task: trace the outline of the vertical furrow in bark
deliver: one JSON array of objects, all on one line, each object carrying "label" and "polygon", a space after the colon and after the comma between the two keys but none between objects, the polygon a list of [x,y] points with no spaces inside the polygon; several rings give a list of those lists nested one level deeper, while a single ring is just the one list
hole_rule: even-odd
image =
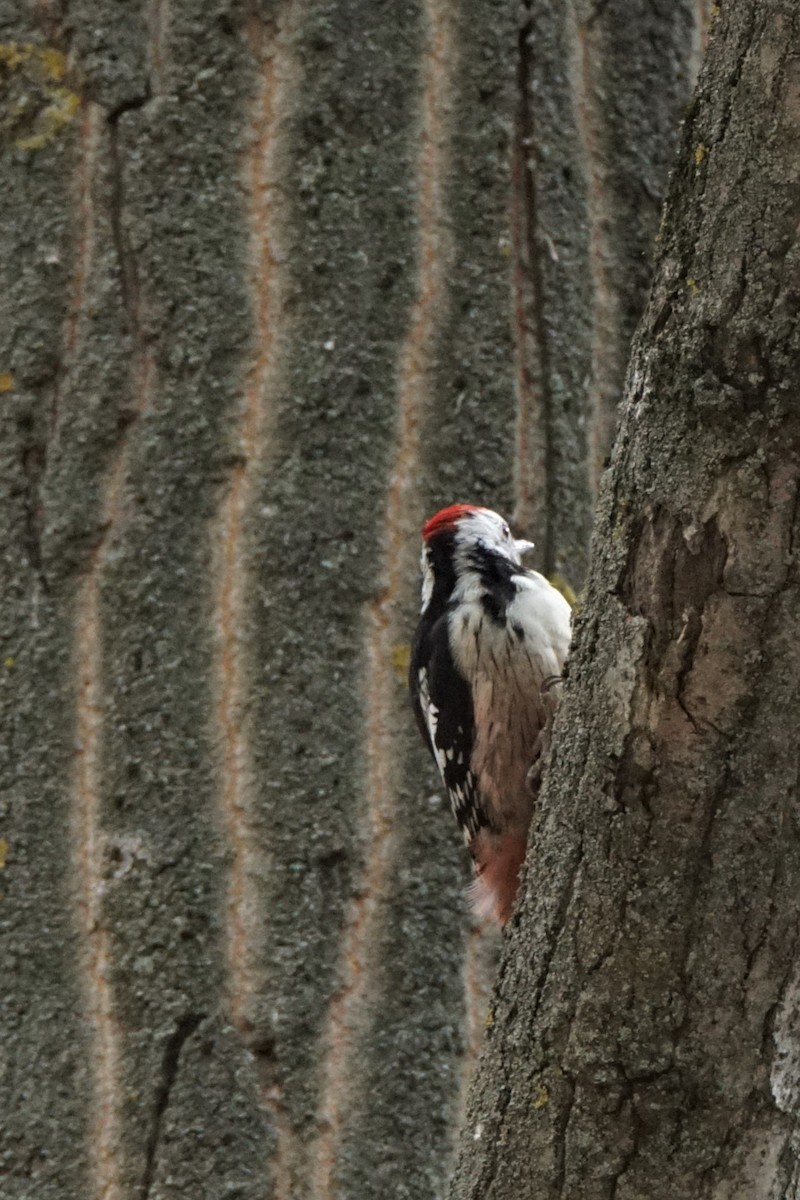
[{"label": "vertical furrow in bark", "polygon": [[[121,1110],[123,1099],[119,1025],[112,980],[112,948],[103,902],[108,859],[102,816],[105,787],[103,712],[108,702],[104,687],[104,638],[102,604],[102,582],[110,551],[124,516],[123,492],[128,446],[135,427],[152,400],[155,382],[155,364],[152,350],[143,336],[143,302],[136,269],[121,222],[124,201],[118,173],[114,181],[112,222],[133,353],[131,359],[132,393],[126,428],[117,445],[100,488],[99,541],[90,554],[85,576],[76,598],[75,675],[78,688],[75,711],[77,749],[73,801],[73,846],[84,948],[84,986],[93,1041],[94,1111],[89,1137],[94,1195],[100,1200],[116,1200],[121,1194],[122,1159]],[[109,125],[111,169],[120,171],[116,153],[116,127]],[[90,163],[82,168],[91,173]]]},{"label": "vertical furrow in bark", "polygon": [[[267,464],[274,421],[274,399],[281,368],[281,350],[284,328],[280,197],[291,185],[280,173],[281,131],[291,99],[292,66],[282,28],[267,29],[255,18],[248,29],[259,77],[248,126],[249,145],[244,170],[250,243],[250,283],[254,349],[252,364],[246,378],[232,449],[234,459],[231,476],[219,516],[214,574],[216,580],[213,625],[216,631],[216,722],[221,753],[220,815],[230,851],[225,906],[225,932],[230,1015],[237,1030],[249,1042],[260,980],[257,962],[263,916],[256,879],[268,867],[256,831],[252,729],[248,719],[247,696],[252,683],[248,660],[248,632],[251,616],[253,583],[247,525],[257,499],[257,482]],[[271,1167],[276,1200],[290,1197],[291,1136],[283,1114],[280,1087],[265,1075],[260,1092],[276,1135]],[[291,5],[282,17],[283,29],[292,26]]]},{"label": "vertical furrow in bark", "polygon": [[464,1037],[464,1050],[457,1095],[458,1102],[457,1113],[453,1123],[454,1134],[463,1127],[466,1115],[469,1089],[484,1040],[487,1025],[490,1021],[489,1004],[497,964],[496,943],[480,926],[472,926],[467,935],[463,957],[463,977],[465,1026]]},{"label": "vertical furrow in bark", "polygon": [[575,588],[584,576],[593,505],[586,470],[586,441],[590,424],[587,390],[590,372],[591,287],[588,248],[586,244],[586,191],[574,101],[564,64],[569,60],[573,32],[571,10],[566,6],[547,12],[537,3],[527,4],[519,34],[517,184],[513,242],[516,310],[515,335],[520,406],[517,421],[517,510],[524,513],[537,544],[536,565],[548,575],[561,575]]},{"label": "vertical furrow in bark", "polygon": [[696,18],[690,1],[636,8],[617,3],[591,4],[578,1],[553,11],[529,3],[519,39],[519,112],[512,228],[517,384],[516,510],[539,542],[539,566],[578,587],[584,575],[596,489],[613,436],[630,340],[646,295],[652,247],[676,124],[693,80],[691,38]]},{"label": "vertical furrow in bark", "polygon": [[119,1156],[121,1142],[120,1037],[112,990],[109,935],[101,914],[105,867],[105,841],[100,826],[100,800],[102,788],[101,646],[96,573],[97,557],[93,557],[88,578],[78,598],[79,611],[75,641],[75,669],[78,686],[76,709],[76,761],[72,806],[73,860],[77,883],[77,907],[83,944],[82,969],[86,1014],[90,1030],[93,1094],[93,1110],[88,1128],[92,1200],[117,1200],[122,1194],[120,1184],[122,1171]]},{"label": "vertical furrow in bark", "polygon": [[598,81],[602,44],[592,35],[597,23],[591,21],[582,27],[575,19],[571,39],[570,66],[586,180],[591,299],[593,325],[591,355],[591,430],[588,449],[588,474],[592,494],[596,495],[599,481],[611,444],[631,331],[621,328],[621,295],[609,270],[614,238],[618,236],[615,206],[619,201],[608,185],[609,164],[603,136],[608,118],[608,99]]},{"label": "vertical furrow in bark", "polygon": [[[112,988],[108,930],[101,915],[105,872],[105,842],[99,819],[103,786],[102,746],[102,634],[98,592],[104,549],[117,517],[123,454],[121,446],[106,478],[100,522],[101,540],[91,553],[87,573],[77,597],[74,639],[74,677],[77,687],[75,709],[75,762],[72,795],[72,857],[75,871],[77,911],[82,947],[82,981],[90,1035],[94,1110],[89,1120],[88,1137],[92,1196],[102,1200],[115,1200],[120,1194],[120,1040]],[[75,257],[59,379],[53,395],[58,398],[63,374],[68,372],[81,348],[81,329],[91,274],[94,245],[94,209],[93,190],[101,125],[101,109],[88,104],[83,114],[76,180],[76,226]],[[58,417],[57,403],[52,416]]]},{"label": "vertical furrow in bark", "polygon": [[320,1112],[324,1131],[316,1152],[315,1195],[324,1200],[335,1194],[335,1166],[354,1074],[358,1074],[364,1044],[357,1028],[366,999],[375,991],[376,920],[390,901],[390,868],[398,851],[396,778],[398,749],[395,731],[406,718],[405,707],[398,706],[394,649],[408,636],[400,622],[416,570],[416,547],[420,505],[418,461],[426,414],[431,402],[431,366],[439,333],[441,311],[446,301],[444,285],[450,256],[444,196],[448,161],[448,116],[455,51],[446,0],[427,0],[424,12],[427,40],[423,53],[422,88],[417,175],[417,291],[399,361],[397,381],[397,430],[381,539],[383,552],[381,592],[366,613],[364,706],[368,716],[365,751],[367,811],[364,876],[342,937],[342,984],[331,1008],[326,1039],[328,1047]]},{"label": "vertical furrow in bark", "polygon": [[551,561],[548,492],[548,450],[549,416],[546,342],[542,342],[543,326],[538,318],[542,311],[541,274],[536,271],[536,200],[533,179],[533,122],[531,89],[530,22],[526,18],[519,29],[517,56],[517,107],[512,154],[511,197],[511,236],[514,354],[516,369],[517,415],[516,420],[514,520],[522,530],[535,530],[541,564]]},{"label": "vertical furrow in bark", "polygon": [[588,252],[591,284],[587,297],[592,322],[589,434],[587,453],[589,492],[595,498],[613,439],[632,335],[646,299],[655,236],[678,122],[691,93],[705,41],[698,6],[686,0],[670,5],[626,5],[614,0],[599,6],[573,0],[570,6],[569,68],[586,191]]},{"label": "vertical furrow in bark", "polygon": [[[76,898],[82,949],[82,981],[90,1035],[93,1094],[93,1109],[87,1131],[92,1195],[99,1200],[115,1200],[120,1195],[118,1154],[120,1141],[119,1038],[111,988],[108,934],[101,917],[104,867],[104,845],[99,823],[99,803],[102,784],[100,665],[101,651],[96,572],[100,548],[92,553],[88,574],[77,598],[74,654],[77,689],[75,712],[76,753],[72,794],[72,857],[76,880]],[[79,348],[94,247],[93,187],[100,130],[100,109],[88,104],[83,113],[76,179],[76,228],[75,257],[59,378],[54,389],[53,426],[57,420],[61,382]]]}]

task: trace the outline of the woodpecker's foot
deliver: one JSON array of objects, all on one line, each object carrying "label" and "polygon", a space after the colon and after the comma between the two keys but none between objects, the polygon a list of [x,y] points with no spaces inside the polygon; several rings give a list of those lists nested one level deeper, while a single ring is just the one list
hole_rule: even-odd
[{"label": "woodpecker's foot", "polygon": [[533,760],[526,777],[526,787],[535,800],[540,789],[543,766],[550,746],[552,733],[552,716],[539,732],[533,747]]}]

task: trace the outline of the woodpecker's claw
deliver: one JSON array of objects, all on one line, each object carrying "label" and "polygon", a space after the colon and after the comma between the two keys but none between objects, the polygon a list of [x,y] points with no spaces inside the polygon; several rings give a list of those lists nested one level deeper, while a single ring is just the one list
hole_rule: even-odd
[{"label": "woodpecker's claw", "polygon": [[551,675],[544,679],[541,685],[541,690],[542,694],[546,694],[548,692],[554,687],[562,682],[563,682],[563,675]]}]

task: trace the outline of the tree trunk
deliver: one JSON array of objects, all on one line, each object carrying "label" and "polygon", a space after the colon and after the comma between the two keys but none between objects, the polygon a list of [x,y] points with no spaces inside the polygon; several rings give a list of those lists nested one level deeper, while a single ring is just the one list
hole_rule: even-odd
[{"label": "tree trunk", "polygon": [[800,852],[797,739],[800,669],[800,602],[797,552],[800,451],[798,295],[800,12],[781,0],[723,4],[683,137],[663,223],[655,284],[634,348],[621,425],[599,509],[592,568],[531,843],[523,905],[505,948],[486,1052],[480,1064],[452,1195],[457,1198],[703,1198],[795,1197],[798,1193]]},{"label": "tree trunk", "polygon": [[402,664],[416,603],[417,528],[444,501],[475,499],[511,513],[540,539],[541,565],[581,584],[598,465],[605,453],[633,319],[640,308],[673,132],[690,88],[703,23],[700,4],[684,1],[527,6],[503,2],[149,0],[138,7],[99,0],[0,2],[0,415],[1,667],[0,870],[4,1017],[0,1189],[13,1200],[166,1200],[171,1197],[441,1196],[484,1016],[495,943],[471,927],[465,911],[461,851],[408,715]]}]

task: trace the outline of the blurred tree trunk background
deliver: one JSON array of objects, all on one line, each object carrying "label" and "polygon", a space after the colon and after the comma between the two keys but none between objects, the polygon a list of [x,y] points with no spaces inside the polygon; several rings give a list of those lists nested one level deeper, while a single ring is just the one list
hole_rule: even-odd
[{"label": "blurred tree trunk background", "polygon": [[11,1200],[441,1196],[446,1187],[467,1082],[482,1035],[496,939],[471,927],[465,908],[462,850],[407,711],[403,666],[416,607],[418,526],[443,503],[471,499],[501,509],[537,541],[540,568],[576,589],[583,583],[598,475],[609,450],[631,334],[644,302],[668,165],[702,52],[708,11],[702,0],[574,3],[338,0],[252,4],[218,0],[0,2],[0,361],[2,597],[0,664],[0,922],[3,934],[3,1049],[0,1190]]}]

